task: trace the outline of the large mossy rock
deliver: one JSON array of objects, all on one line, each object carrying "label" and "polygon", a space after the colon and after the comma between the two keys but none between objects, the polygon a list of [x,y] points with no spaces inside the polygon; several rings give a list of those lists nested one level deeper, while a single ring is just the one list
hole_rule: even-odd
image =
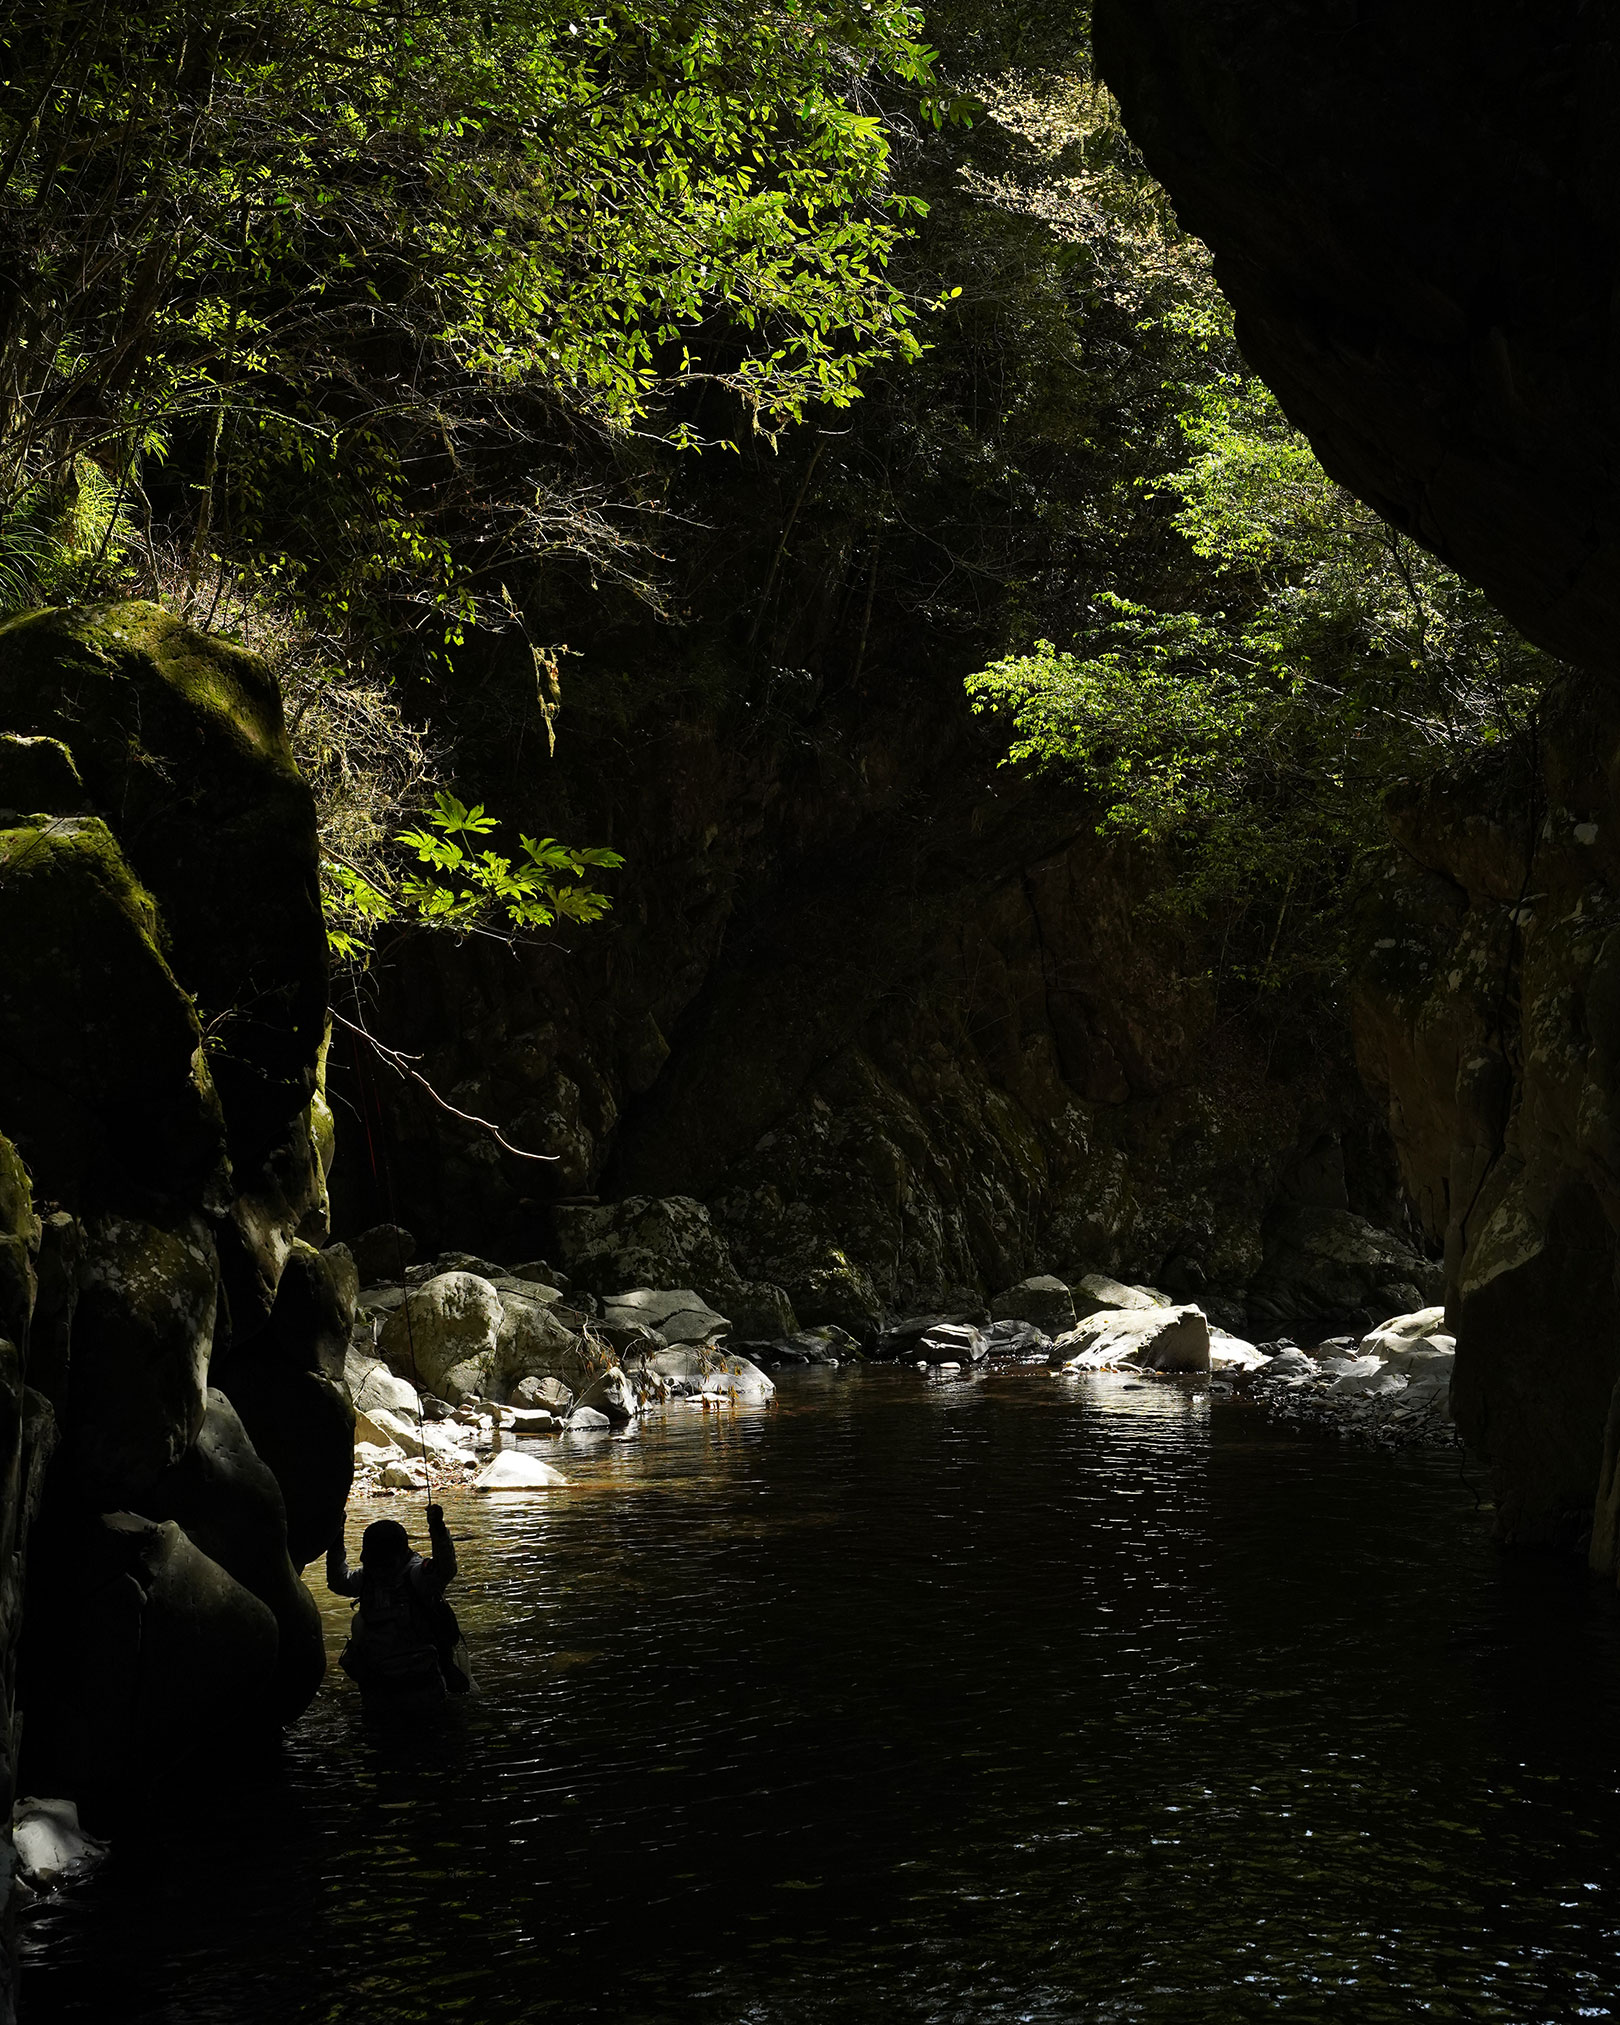
[{"label": "large mossy rock", "polygon": [[1591,1551],[1601,1573],[1616,1573],[1620,1440],[1610,1422],[1620,1355],[1620,703],[1569,683],[1548,695],[1533,753],[1507,751],[1392,792],[1385,807],[1398,847],[1364,902],[1352,991],[1357,1048],[1366,1082],[1383,1100],[1407,1185],[1430,1239],[1445,1247],[1447,1327],[1457,1340],[1452,1397],[1459,1432],[1491,1465],[1499,1534],[1522,1545],[1576,1544],[1600,1512]]},{"label": "large mossy rock", "polygon": [[218,1303],[218,1265],[210,1234],[197,1220],[170,1229],[130,1218],[107,1216],[90,1222],[70,1362],[65,1458],[83,1498],[104,1510],[138,1499],[184,1456],[201,1432]]},{"label": "large mossy rock", "polygon": [[233,1161],[254,1168],[279,1144],[289,1119],[309,1103],[325,1018],[326,952],[318,896],[318,860],[313,800],[294,763],[274,677],[259,657],[188,627],[155,605],[133,603],[27,614],[0,625],[0,731],[56,737],[69,751],[93,805],[112,820],[134,871],[161,906],[173,963],[218,1041],[214,1065],[229,1120]]},{"label": "large mossy rock", "polygon": [[[333,1124],[323,1098],[326,963],[313,802],[291,759],[274,678],[255,656],[187,628],[155,606],[133,604],[32,614],[0,623],[0,1132],[0,1197],[31,1180],[40,1215],[20,1237],[0,1232],[0,1335],[27,1357],[63,1427],[30,1557],[28,1731],[38,1779],[66,1794],[159,1776],[177,1742],[262,1736],[305,1706],[323,1671],[317,1612],[294,1567],[321,1551],[339,1524],[352,1469],[352,1415],[338,1383],[356,1293],[351,1265],[300,1240],[324,1239]],[[0,1678],[11,1663],[12,1623],[0,1624]]]},{"label": "large mossy rock", "polygon": [[153,1210],[174,1204],[222,1210],[228,1196],[224,1121],[203,1051],[197,1012],[165,959],[159,915],[151,894],[135,879],[113,834],[100,819],[85,817],[0,830],[0,1115],[30,1169],[40,1196],[88,1213],[114,1203]]}]

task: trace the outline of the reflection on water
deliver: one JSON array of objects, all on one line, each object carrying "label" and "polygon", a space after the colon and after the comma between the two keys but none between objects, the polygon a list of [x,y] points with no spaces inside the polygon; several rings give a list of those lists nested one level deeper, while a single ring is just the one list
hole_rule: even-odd
[{"label": "reflection on water", "polygon": [[[371,1734],[347,1681],[335,1674],[275,1767],[208,1781],[135,1834],[79,1902],[34,1926],[24,2016],[213,2025],[245,2021],[615,2020],[770,2025],[873,2016],[934,2021],[1551,2020],[1620,2015],[1620,1795],[1616,1610],[1573,1568],[1493,1554],[1452,1455],[1368,1455],[1288,1432],[1176,1384],[1056,1383],[1028,1370],[952,1386],[888,1370],[788,1373],[775,1410],[748,1415],[673,1408],[629,1440],[575,1439],[560,1459],[573,1488],[550,1499],[446,1500],[464,1563],[456,1598],[485,1694],[415,1739]],[[334,1653],[348,1606],[329,1603]]]}]

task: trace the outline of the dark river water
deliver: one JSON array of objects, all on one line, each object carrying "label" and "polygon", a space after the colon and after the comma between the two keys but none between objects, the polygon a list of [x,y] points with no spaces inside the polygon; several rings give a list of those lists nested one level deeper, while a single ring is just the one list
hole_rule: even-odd
[{"label": "dark river water", "polygon": [[[573,1486],[548,1498],[446,1499],[464,1563],[456,1598],[484,1693],[411,1740],[370,1733],[346,1679],[335,1673],[271,1769],[213,1768],[128,1829],[94,1885],[28,1928],[23,2017],[197,2025],[451,2021],[940,2021],[1547,2020],[1620,2016],[1620,1621],[1613,1600],[1566,1563],[1496,1554],[1453,1454],[1368,1455],[1175,1384],[1056,1383],[1033,1371],[931,1386],[910,1369],[788,1374],[773,1410],[717,1413],[675,1406],[623,1441],[581,1436],[551,1449]],[[327,1629],[336,1652],[348,1606],[330,1603]]]}]

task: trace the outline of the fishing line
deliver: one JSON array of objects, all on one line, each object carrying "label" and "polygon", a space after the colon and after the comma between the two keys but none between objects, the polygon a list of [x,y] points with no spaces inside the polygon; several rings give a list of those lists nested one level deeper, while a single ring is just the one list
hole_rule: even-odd
[{"label": "fishing line", "polygon": [[371,1128],[370,1103],[376,1103],[378,1128],[382,1126],[381,1110],[374,1083],[370,1090],[370,1101],[356,1034],[352,1026],[349,1033],[351,1053],[361,1098],[361,1114],[366,1134],[369,1160],[374,1180],[384,1191],[390,1222],[394,1232],[402,1294],[402,1303],[418,1425],[419,1444],[424,1465],[425,1503],[432,1504],[431,1463],[425,1438],[425,1424],[410,1305],[410,1291],[407,1283],[402,1228],[398,1219],[392,1173],[385,1142],[380,1172],[376,1145]]}]

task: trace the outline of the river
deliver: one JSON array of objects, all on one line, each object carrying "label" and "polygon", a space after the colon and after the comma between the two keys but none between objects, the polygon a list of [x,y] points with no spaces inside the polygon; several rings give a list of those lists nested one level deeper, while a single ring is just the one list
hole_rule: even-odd
[{"label": "river", "polygon": [[[1056,1382],[1030,1369],[933,1384],[906,1368],[787,1373],[771,1410],[657,1412],[631,1437],[580,1436],[547,1446],[572,1486],[549,1497],[445,1498],[464,1570],[454,1593],[484,1691],[412,1741],[370,1732],[338,1673],[271,1765],[185,1767],[87,1890],[26,1927],[23,2018],[201,2025],[614,2020],[614,2025],[813,2025],[822,2020],[959,2021],[1558,2020],[1620,2016],[1620,1610],[1570,1564],[1497,1554],[1455,1453],[1374,1454],[1281,1427],[1187,1383]],[[353,1539],[370,1517],[416,1513],[394,1499],[351,1511]],[[330,1650],[340,1648],[348,1606],[326,1599]]]}]

